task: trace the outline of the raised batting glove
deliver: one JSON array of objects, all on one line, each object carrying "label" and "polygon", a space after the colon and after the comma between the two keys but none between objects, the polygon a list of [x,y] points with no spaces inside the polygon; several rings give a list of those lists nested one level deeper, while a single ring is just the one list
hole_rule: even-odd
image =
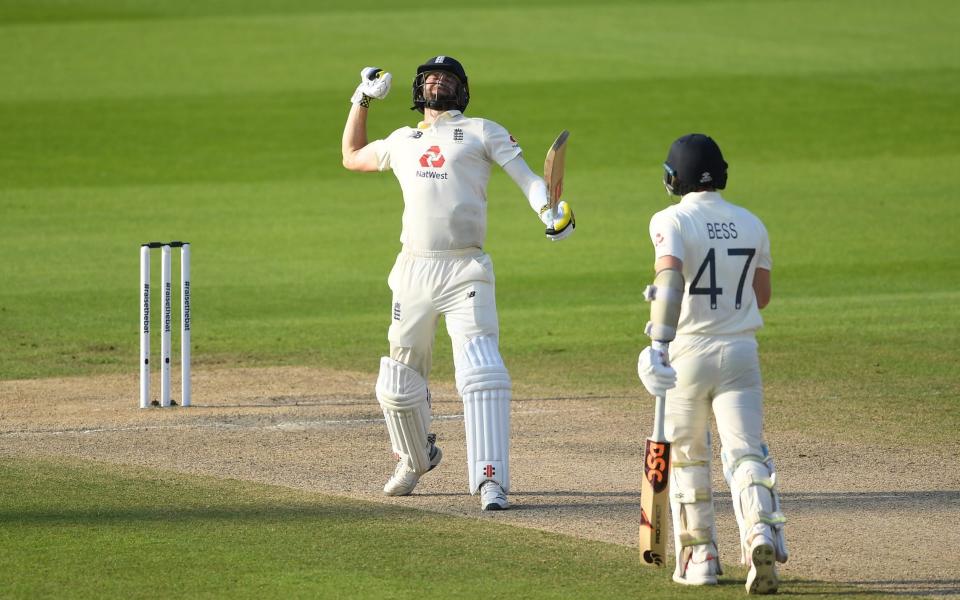
[{"label": "raised batting glove", "polygon": [[386,71],[377,67],[366,67],[360,71],[361,81],[351,99],[352,104],[357,104],[361,106],[368,107],[371,99],[384,99],[389,94],[392,79],[392,75]]},{"label": "raised batting glove", "polygon": [[541,220],[546,226],[545,236],[552,241],[559,241],[568,237],[574,232],[576,226],[575,219],[572,209],[567,202],[561,200],[552,212],[546,204],[541,209],[539,215]]},{"label": "raised batting glove", "polygon": [[677,376],[676,371],[667,363],[663,352],[648,346],[641,350],[638,361],[638,375],[644,386],[651,395],[659,397],[665,396],[666,391],[676,386]]}]

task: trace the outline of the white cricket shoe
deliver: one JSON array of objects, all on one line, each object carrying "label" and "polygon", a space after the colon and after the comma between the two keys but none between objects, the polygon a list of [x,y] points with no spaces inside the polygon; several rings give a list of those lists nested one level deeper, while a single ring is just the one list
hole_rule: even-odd
[{"label": "white cricket shoe", "polygon": [[505,510],[509,508],[509,504],[506,494],[501,486],[492,480],[488,480],[480,486],[481,504],[482,511]]},{"label": "white cricket shoe", "polygon": [[717,577],[720,572],[718,556],[713,543],[692,546],[681,575],[679,566],[672,577],[674,582],[686,585],[715,585],[719,582]]},{"label": "white cricket shoe", "polygon": [[[398,462],[394,473],[385,485],[383,489],[385,495],[392,496],[405,496],[411,494],[419,481],[421,475],[407,467],[407,458],[402,457]],[[436,437],[432,434],[427,438],[430,443],[430,466],[428,472],[439,465],[442,459],[442,450],[432,442]]]},{"label": "white cricket shoe", "polygon": [[752,539],[750,555],[750,568],[745,585],[748,594],[773,594],[777,592],[779,580],[775,562],[775,548],[773,542],[764,535],[757,535]]}]

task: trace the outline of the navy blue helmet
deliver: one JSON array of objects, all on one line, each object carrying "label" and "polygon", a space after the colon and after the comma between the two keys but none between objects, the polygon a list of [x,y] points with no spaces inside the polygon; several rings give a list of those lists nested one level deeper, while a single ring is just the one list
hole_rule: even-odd
[{"label": "navy blue helmet", "polygon": [[[467,76],[460,62],[450,56],[440,55],[429,59],[423,64],[417,67],[416,75],[412,85],[412,94],[414,106],[410,108],[423,113],[425,107],[437,110],[447,110],[454,109],[464,112],[469,101],[469,89]],[[450,87],[448,92],[428,99],[424,95],[424,84],[428,74],[438,72],[455,77],[454,85]],[[438,91],[447,91],[447,87],[441,87]]]},{"label": "navy blue helmet", "polygon": [[707,135],[694,133],[678,138],[671,146],[664,167],[664,185],[669,193],[680,196],[702,189],[724,189],[727,181],[727,165],[717,143]]}]

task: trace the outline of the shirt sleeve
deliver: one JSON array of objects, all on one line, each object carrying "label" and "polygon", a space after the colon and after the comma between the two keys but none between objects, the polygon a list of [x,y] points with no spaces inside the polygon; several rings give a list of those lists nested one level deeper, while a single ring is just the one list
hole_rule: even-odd
[{"label": "shirt sleeve", "polygon": [[483,141],[488,157],[502,167],[504,165],[511,160],[522,153],[519,143],[504,127],[492,121],[483,120]]},{"label": "shirt sleeve", "polygon": [[503,168],[523,192],[527,198],[530,205],[534,212],[539,214],[540,209],[548,204],[547,190],[544,180],[534,173],[527,164],[521,154],[505,164]]},{"label": "shirt sleeve", "polygon": [[384,171],[390,169],[392,165],[391,160],[391,155],[389,145],[386,140],[378,139],[369,144],[375,152],[377,158],[379,171]]},{"label": "shirt sleeve", "polygon": [[684,262],[684,248],[678,222],[668,210],[657,212],[651,219],[649,229],[650,238],[654,246],[656,259],[666,256],[673,256]]},{"label": "shirt sleeve", "polygon": [[772,270],[772,258],[770,246],[769,236],[764,225],[761,222],[760,226],[762,233],[762,243],[758,257],[757,268],[760,268],[768,270]]},{"label": "shirt sleeve", "polygon": [[407,135],[410,128],[402,127],[392,132],[386,139],[381,139],[370,142],[369,146],[373,147],[375,153],[378,161],[378,170],[383,171],[393,169],[392,150],[396,140]]}]

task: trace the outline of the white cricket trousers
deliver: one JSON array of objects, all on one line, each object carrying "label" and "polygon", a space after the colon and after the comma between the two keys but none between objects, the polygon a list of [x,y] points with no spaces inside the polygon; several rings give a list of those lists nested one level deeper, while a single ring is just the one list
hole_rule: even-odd
[{"label": "white cricket trousers", "polygon": [[679,336],[669,345],[670,360],[678,375],[677,386],[666,393],[665,435],[672,443],[672,454],[678,461],[709,460],[712,455],[708,443],[709,420],[711,409],[715,417],[722,448],[735,459],[748,454],[761,455],[763,442],[763,395],[756,338],[752,334],[731,336]]},{"label": "white cricket trousers", "polygon": [[677,386],[666,393],[665,436],[671,443],[671,509],[673,513],[676,548],[679,562],[681,546],[694,545],[715,541],[716,536],[711,484],[710,412],[714,413],[723,453],[734,461],[746,455],[763,455],[763,396],[756,339],[752,334],[731,336],[678,336],[669,346],[670,361],[677,372]]},{"label": "white cricket trousers", "polygon": [[444,316],[455,357],[469,339],[483,335],[498,337],[499,332],[495,298],[495,280],[492,259],[479,248],[445,251],[417,251],[405,247],[398,256],[388,278],[388,284],[392,291],[391,324],[388,331],[391,358],[407,365],[416,370],[427,380],[432,364],[432,347],[440,316]]}]

